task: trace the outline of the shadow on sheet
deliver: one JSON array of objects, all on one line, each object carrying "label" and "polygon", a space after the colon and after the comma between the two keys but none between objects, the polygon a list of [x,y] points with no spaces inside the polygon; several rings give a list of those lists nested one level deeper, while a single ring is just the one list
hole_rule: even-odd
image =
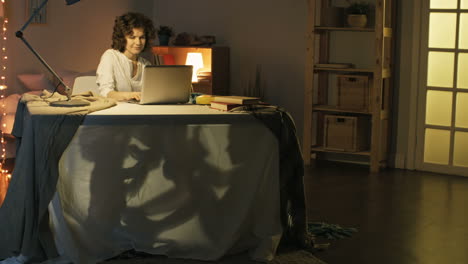
[{"label": "shadow on sheet", "polygon": [[215,260],[227,254],[249,249],[252,258],[262,260],[273,258],[281,235],[281,226],[279,214],[278,151],[276,139],[264,126],[257,122],[225,124],[179,124],[175,121],[157,125],[85,125],[81,126],[60,161],[60,178],[57,190],[60,198],[54,200],[54,228],[58,247],[62,254],[76,263],[91,263],[112,257],[129,249],[174,257],[207,260]]}]

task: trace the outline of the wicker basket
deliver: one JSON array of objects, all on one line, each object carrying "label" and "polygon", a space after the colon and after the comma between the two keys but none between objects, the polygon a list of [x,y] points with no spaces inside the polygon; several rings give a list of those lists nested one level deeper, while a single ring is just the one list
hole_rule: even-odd
[{"label": "wicker basket", "polygon": [[369,76],[361,75],[337,75],[338,97],[338,108],[343,109],[358,110],[366,112],[371,112],[370,101],[370,81]]}]

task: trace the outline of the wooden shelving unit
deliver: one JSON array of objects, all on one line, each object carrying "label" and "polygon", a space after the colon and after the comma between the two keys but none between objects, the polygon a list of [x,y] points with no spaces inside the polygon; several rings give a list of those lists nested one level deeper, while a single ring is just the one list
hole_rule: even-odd
[{"label": "wooden shelving unit", "polygon": [[[322,147],[320,147],[312,146],[311,149],[312,151],[317,152],[321,152],[338,153],[344,153],[340,151],[327,150]],[[368,156],[370,156],[370,152],[366,151],[360,151],[358,152],[353,152],[353,155]]]},{"label": "wooden shelving unit", "polygon": [[337,106],[325,105],[319,105],[318,104],[311,106],[313,107],[313,111],[330,112],[341,113],[358,114],[362,114],[367,115],[371,114],[370,112],[361,110],[342,109],[335,107]]},{"label": "wooden shelving unit", "polygon": [[353,73],[367,73],[372,74],[374,71],[370,69],[349,68],[332,68],[318,67],[314,67],[314,71],[323,71],[334,72]]},{"label": "wooden shelving unit", "polygon": [[320,26],[316,26],[315,29],[317,31],[351,31],[368,32],[372,32],[375,30],[372,28],[362,28],[344,27],[336,27]]},{"label": "wooden shelving unit", "polygon": [[[354,28],[343,26],[330,25],[329,17],[325,16],[331,5],[331,0],[308,0],[308,14],[306,39],[307,43],[305,72],[304,111],[303,156],[306,164],[310,164],[312,159],[319,159],[330,153],[338,153],[353,156],[367,157],[371,172],[377,172],[381,168],[387,166],[387,154],[389,145],[390,115],[392,77],[391,79],[393,48],[392,29],[394,21],[394,9],[392,0],[381,0],[369,1],[375,8],[373,27],[359,28]],[[351,152],[328,150],[323,141],[325,131],[324,120],[324,115],[353,116],[366,116],[369,121],[369,149],[364,151]],[[317,65],[330,64],[330,54],[345,43],[337,45],[333,42],[332,34],[347,34],[348,38],[360,38],[364,33],[373,38],[375,50],[359,50],[358,48],[353,51],[368,57],[372,63],[370,67],[329,68]],[[367,76],[370,82],[368,90],[369,104],[369,109],[345,109],[330,102],[336,87],[332,88],[334,76],[340,74],[362,76]],[[354,63],[351,61],[338,61],[338,63]]]},{"label": "wooden shelving unit", "polygon": [[217,46],[209,47],[176,46],[152,46],[152,53],[156,55],[162,55],[169,54],[173,55],[174,61],[176,65],[184,65],[187,57],[187,53],[192,52],[201,53],[202,55],[204,65],[201,71],[211,72],[211,82],[196,82],[192,83],[195,92],[198,92],[206,94],[223,95],[229,95],[229,71],[230,73],[229,64],[230,66],[229,57],[229,48]]}]

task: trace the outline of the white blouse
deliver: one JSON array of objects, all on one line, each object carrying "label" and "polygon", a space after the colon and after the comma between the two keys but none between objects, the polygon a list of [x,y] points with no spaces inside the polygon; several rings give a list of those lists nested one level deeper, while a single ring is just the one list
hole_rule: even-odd
[{"label": "white blouse", "polygon": [[150,64],[150,62],[140,56],[138,57],[137,66],[138,67],[136,75],[132,77],[133,68],[132,61],[121,52],[113,49],[109,49],[104,52],[102,56],[96,72],[97,78],[96,82],[99,88],[100,95],[106,97],[110,91],[119,91],[132,92],[141,91],[142,81],[142,75],[143,67]]}]

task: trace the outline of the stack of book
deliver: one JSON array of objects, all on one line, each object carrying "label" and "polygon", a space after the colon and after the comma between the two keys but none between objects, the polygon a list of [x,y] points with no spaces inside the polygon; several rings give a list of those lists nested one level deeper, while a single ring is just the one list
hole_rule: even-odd
[{"label": "stack of book", "polygon": [[208,71],[201,71],[197,73],[197,79],[199,83],[211,83],[212,79],[212,73]]},{"label": "stack of book", "polygon": [[155,54],[154,57],[154,65],[173,65],[175,64],[175,60],[173,55],[171,54]]},{"label": "stack of book", "polygon": [[211,108],[225,111],[229,111],[233,109],[234,108],[245,105],[249,105],[258,104],[260,103],[260,98],[256,97],[236,96],[214,96],[214,100],[211,102],[210,106]]}]

